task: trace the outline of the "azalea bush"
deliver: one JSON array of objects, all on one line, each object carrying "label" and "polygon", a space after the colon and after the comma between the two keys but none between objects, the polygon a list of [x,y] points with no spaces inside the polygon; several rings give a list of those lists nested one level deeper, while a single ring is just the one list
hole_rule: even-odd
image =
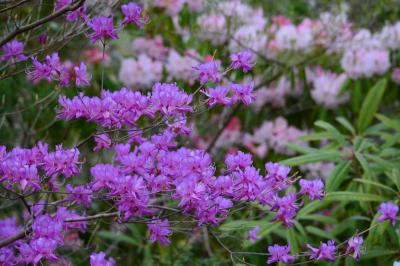
[{"label": "azalea bush", "polygon": [[0,265],[226,265],[307,264],[330,265],[395,265],[400,258],[399,204],[400,200],[400,144],[399,89],[400,9],[394,0],[365,4],[361,1],[219,1],[191,0],[113,1],[58,0],[54,1],[7,1],[0,4],[1,29],[0,107]]}]

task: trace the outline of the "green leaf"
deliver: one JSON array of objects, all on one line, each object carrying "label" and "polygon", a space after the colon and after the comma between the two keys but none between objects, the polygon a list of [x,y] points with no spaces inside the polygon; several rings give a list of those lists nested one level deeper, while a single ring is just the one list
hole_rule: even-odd
[{"label": "green leaf", "polygon": [[119,242],[121,242],[129,244],[136,246],[138,246],[140,243],[136,240],[126,235],[117,234],[109,231],[101,231],[97,233],[100,237],[108,239]]},{"label": "green leaf", "polygon": [[325,239],[332,239],[338,242],[338,240],[332,235],[328,232],[326,231],[313,226],[306,226],[305,228],[307,232]]},{"label": "green leaf", "polygon": [[297,218],[300,219],[305,216],[327,205],[327,202],[323,201],[313,201],[303,207],[298,211]]},{"label": "green leaf", "polygon": [[288,148],[294,151],[299,153],[306,154],[317,152],[319,151],[316,149],[305,146],[289,143],[285,145]]},{"label": "green leaf", "polygon": [[330,133],[334,136],[334,140],[335,140],[339,143],[343,145],[346,144],[346,141],[344,136],[332,125],[324,121],[316,121],[314,124],[319,127],[324,129]]},{"label": "green leaf", "polygon": [[302,165],[303,164],[316,162],[323,161],[335,161],[339,159],[340,159],[340,152],[336,151],[326,151],[322,152],[317,152],[310,154],[303,155],[288,159],[281,161],[280,163],[285,165],[292,166]]},{"label": "green leaf", "polygon": [[387,190],[391,192],[398,193],[395,190],[389,187],[378,182],[372,181],[373,180],[369,180],[357,178],[353,180],[360,183],[362,183],[375,186],[380,187]]},{"label": "green leaf", "polygon": [[312,214],[308,215],[304,215],[298,218],[301,220],[306,220],[315,221],[328,224],[337,224],[337,220],[329,216],[327,216],[319,214]]},{"label": "green leaf", "polygon": [[368,162],[365,157],[361,153],[357,152],[356,151],[355,156],[365,172],[365,173],[369,179],[370,178],[372,177],[371,172],[370,166]]},{"label": "green leaf", "polygon": [[288,243],[290,243],[291,250],[291,254],[297,254],[299,251],[299,244],[297,238],[296,233],[293,227],[292,227],[287,230],[287,239]]},{"label": "green leaf", "polygon": [[375,117],[388,127],[390,128],[397,129],[395,130],[400,131],[400,120],[391,119],[387,117],[380,114],[376,114]]},{"label": "green leaf", "polygon": [[382,98],[386,87],[387,81],[384,77],[383,79],[379,80],[370,90],[367,95],[361,107],[361,109],[357,125],[357,128],[360,133],[364,132],[364,131],[372,121],[374,116],[375,115],[377,111]]},{"label": "green leaf", "polygon": [[343,161],[338,164],[332,172],[327,179],[325,187],[327,192],[335,191],[337,190],[348,175],[350,169],[351,163],[351,161]]},{"label": "green leaf", "polygon": [[358,192],[344,191],[340,191],[338,192],[328,192],[325,197],[326,202],[327,201],[355,201],[368,202],[372,201],[381,202],[387,200],[383,197],[378,195],[365,193]]},{"label": "green leaf", "polygon": [[327,139],[332,139],[335,137],[329,132],[317,132],[319,133],[314,133],[301,136],[297,139],[304,141],[317,141]]},{"label": "green leaf", "polygon": [[354,135],[355,135],[355,130],[351,123],[345,118],[343,117],[337,117],[336,120],[345,128]]}]

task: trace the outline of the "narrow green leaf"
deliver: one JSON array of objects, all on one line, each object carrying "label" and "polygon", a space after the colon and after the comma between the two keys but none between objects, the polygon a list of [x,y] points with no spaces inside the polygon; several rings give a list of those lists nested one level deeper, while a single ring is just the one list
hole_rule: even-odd
[{"label": "narrow green leaf", "polygon": [[292,166],[302,165],[303,164],[316,162],[323,161],[335,161],[340,159],[340,152],[336,151],[326,151],[322,152],[318,152],[310,154],[303,155],[288,159],[281,161],[281,164]]},{"label": "narrow green leaf", "polygon": [[318,150],[310,147],[300,145],[289,143],[285,145],[288,148],[294,151],[299,153],[306,154],[318,152]]},{"label": "narrow green leaf", "polygon": [[342,145],[346,143],[345,137],[332,125],[324,121],[316,121],[314,124],[319,127],[324,129],[329,132],[334,136],[334,140],[335,140],[341,144],[343,144]]},{"label": "narrow green leaf", "polygon": [[391,119],[387,117],[380,114],[376,114],[377,119],[379,120],[388,127],[390,128],[397,129],[395,130],[400,131],[400,120]]},{"label": "narrow green leaf", "polygon": [[326,231],[313,226],[306,226],[305,228],[307,232],[308,232],[319,237],[326,239],[332,239],[338,242],[338,240],[332,235],[328,232]]},{"label": "narrow green leaf", "polygon": [[356,201],[367,202],[372,201],[381,202],[387,200],[383,197],[378,195],[365,193],[358,192],[344,191],[340,191],[338,192],[328,192],[325,197],[326,202],[327,201]]},{"label": "narrow green leaf", "polygon": [[297,254],[299,251],[299,245],[296,234],[295,229],[292,227],[287,230],[287,239],[288,243],[290,243],[291,250],[291,254]]},{"label": "narrow green leaf", "polygon": [[368,179],[369,177],[369,180],[372,176],[372,175],[369,163],[368,162],[364,156],[360,152],[356,152],[355,155],[358,161],[361,165]]},{"label": "narrow green leaf", "polygon": [[372,121],[375,114],[378,109],[380,103],[384,93],[386,87],[387,81],[384,77],[383,79],[379,80],[370,90],[367,95],[361,107],[361,108],[358,121],[357,126],[358,131],[362,133],[368,126]]},{"label": "narrow green leaf", "polygon": [[343,117],[337,117],[336,120],[345,128],[354,135],[355,135],[355,130],[351,123],[345,118]]},{"label": "narrow green leaf", "polygon": [[109,231],[101,231],[97,233],[100,237],[112,240],[129,244],[136,246],[140,244],[138,241],[126,235],[117,234]]},{"label": "narrow green leaf", "polygon": [[329,132],[317,132],[319,133],[314,133],[301,136],[297,139],[304,141],[317,141],[325,139],[332,139],[335,137]]},{"label": "narrow green leaf", "polygon": [[304,215],[298,218],[301,220],[306,220],[315,221],[327,224],[336,224],[337,222],[337,220],[329,216],[327,216],[319,214],[312,214],[308,215]]},{"label": "narrow green leaf", "polygon": [[305,216],[319,209],[325,207],[323,206],[327,205],[327,202],[323,201],[313,201],[303,207],[298,211],[297,218],[300,219]]},{"label": "narrow green leaf", "polygon": [[395,190],[389,187],[378,182],[372,181],[373,180],[369,180],[357,178],[353,180],[360,183],[362,183],[375,186],[380,187],[387,190],[391,192],[398,193]]},{"label": "narrow green leaf", "polygon": [[351,161],[343,161],[338,164],[332,172],[327,179],[325,187],[327,192],[335,191],[337,190],[348,175],[350,169],[351,163]]}]

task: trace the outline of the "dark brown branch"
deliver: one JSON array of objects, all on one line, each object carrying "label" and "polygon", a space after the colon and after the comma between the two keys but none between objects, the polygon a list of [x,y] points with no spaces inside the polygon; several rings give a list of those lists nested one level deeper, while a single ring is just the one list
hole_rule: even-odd
[{"label": "dark brown branch", "polygon": [[10,6],[4,8],[0,10],[0,13],[2,13],[6,11],[17,7],[24,4],[25,3],[31,1],[29,0],[22,0]]},{"label": "dark brown branch", "polygon": [[67,6],[45,17],[25,26],[18,28],[9,34],[3,39],[0,42],[0,47],[7,43],[20,34],[24,33],[25,32],[36,28],[70,11],[73,11],[77,9],[82,6],[85,1],[86,0],[80,0],[74,4],[70,5]]}]

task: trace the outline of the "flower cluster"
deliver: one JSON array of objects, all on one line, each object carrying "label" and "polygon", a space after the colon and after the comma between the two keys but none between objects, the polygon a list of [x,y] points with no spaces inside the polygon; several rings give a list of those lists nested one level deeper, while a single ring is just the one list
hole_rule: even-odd
[{"label": "flower cluster", "polygon": [[75,83],[77,87],[85,86],[89,86],[90,77],[87,72],[87,66],[82,62],[77,66],[74,67],[74,75],[72,75],[66,64],[63,64],[60,60],[58,53],[54,53],[51,55],[46,56],[45,61],[41,62],[35,57],[32,57],[33,68],[28,74],[29,78],[35,83],[39,82],[41,80],[46,80],[50,82],[54,80],[58,81],[60,86],[64,87],[69,85],[71,79],[75,77]]},{"label": "flower cluster", "polygon": [[[55,188],[57,187],[55,178],[60,175],[62,175],[67,178],[78,174],[80,170],[78,166],[79,162],[79,153],[78,149],[64,149],[61,145],[57,146],[55,151],[52,152],[48,151],[48,144],[38,143],[38,145],[30,149],[16,147],[7,153],[4,146],[0,146],[0,181],[4,183],[11,188],[15,185],[23,191],[30,189],[34,190],[38,190],[46,183]],[[42,171],[45,176],[40,175]]]}]

